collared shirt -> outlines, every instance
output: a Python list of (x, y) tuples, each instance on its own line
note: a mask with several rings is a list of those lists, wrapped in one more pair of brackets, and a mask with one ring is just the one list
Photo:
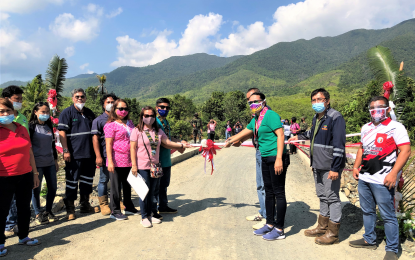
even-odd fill
[(105, 112), (99, 116), (95, 119), (93, 121), (91, 131), (92, 135), (97, 135), (99, 138), (100, 146), (100, 150), (101, 156), (105, 158), (107, 157), (106, 150), (106, 143), (105, 138), (104, 127), (108, 120), (109, 115)]
[(17, 122), (18, 123), (26, 128), (29, 134), (29, 124), (27, 118), (22, 114), (18, 111), (17, 110), (18, 114), (13, 121), (13, 122)]
[[(361, 140), (363, 148), (363, 157), (359, 179), (366, 182), (384, 185), (384, 180), (387, 174), (389, 174), (396, 162), (398, 154), (398, 147), (404, 145), (410, 144), (410, 142), (407, 131), (403, 125), (397, 121), (393, 121), (389, 118), (388, 118), (376, 126), (372, 123), (365, 124), (362, 128), (361, 133)], [(399, 172), (397, 180), (399, 180), (400, 172)]]
[[(164, 146), (161, 146), (160, 151), (160, 155), (159, 157), (162, 167), (168, 167), (172, 166), (171, 159), (171, 150), (163, 147)], [(165, 134), (166, 132), (166, 131), (160, 119), (157, 117), (156, 119), (159, 126), (163, 131)], [(170, 128), (169, 121), (168, 123), (167, 119), (164, 119), (164, 124)], [(171, 140), (171, 130), (167, 132), (169, 132), (168, 139)]]
[(67, 136), (67, 143), (68, 149), (71, 155), (75, 159), (90, 158), (95, 157), (93, 148), (91, 131), (92, 123), (95, 118), (94, 114), (89, 108), (84, 107), (82, 113), (77, 110), (72, 104), (71, 106), (63, 110), (59, 118), (58, 131), (65, 131)]

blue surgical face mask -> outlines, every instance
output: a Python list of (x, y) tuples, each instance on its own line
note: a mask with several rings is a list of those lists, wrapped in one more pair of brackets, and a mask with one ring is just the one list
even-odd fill
[(312, 106), (313, 110), (317, 113), (322, 113), (325, 109), (324, 102), (320, 102), (322, 103), (318, 103), (312, 104)]
[(38, 116), (38, 119), (44, 122), (46, 122), (50, 117), (50, 116), (46, 114), (42, 114)]
[(2, 124), (6, 125), (12, 123), (14, 119), (15, 119), (14, 114), (10, 114), (12, 115), (4, 116), (0, 116), (0, 124)]
[(169, 110), (165, 109), (167, 110), (163, 110), (159, 109), (157, 110), (159, 115), (162, 117), (167, 117), (167, 116), (169, 112)]
[(22, 103), (18, 102), (13, 102), (13, 106), (15, 110), (21, 110), (22, 106)]

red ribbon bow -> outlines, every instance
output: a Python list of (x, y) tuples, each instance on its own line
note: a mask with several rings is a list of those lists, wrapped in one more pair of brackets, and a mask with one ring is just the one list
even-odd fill
[(206, 172), (206, 161), (212, 162), (211, 163), (212, 169), (211, 174), (212, 176), (214, 169), (213, 158), (214, 156), (212, 155), (216, 155), (216, 150), (220, 150), (221, 148), (215, 145), (213, 141), (209, 139), (207, 141), (207, 147), (200, 147), (199, 152), (202, 152), (202, 155), (205, 159), (205, 174)]
[(392, 82), (390, 81), (386, 82), (383, 85), (384, 93), (384, 97), (388, 99), (389, 99), (391, 91), (394, 86)]

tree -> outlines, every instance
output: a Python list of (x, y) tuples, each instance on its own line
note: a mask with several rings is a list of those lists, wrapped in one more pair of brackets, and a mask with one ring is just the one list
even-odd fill
[(103, 113), (103, 110), (100, 103), (100, 99), (102, 95), (98, 92), (98, 94), (96, 88), (97, 87), (91, 86), (85, 90), (87, 99), (86, 102), (85, 106), (90, 109), (94, 112), (95, 116), (98, 116)]
[(22, 113), (28, 118), (30, 117), (31, 111), (37, 102), (45, 102), (47, 98), (47, 87), (44, 83), (41, 74), (39, 74), (29, 83), (27, 83), (26, 87), (22, 87), (24, 91), (23, 96), (23, 102)]
[(140, 106), (139, 105), (139, 101), (136, 100), (136, 98), (131, 98), (133, 99), (128, 98), (124, 98), (124, 99), (128, 104), (130, 108), (130, 119), (133, 121), (134, 125), (137, 125), (139, 121), (139, 116), (141, 112)]
[(46, 73), (46, 78), (47, 86), (52, 89), (55, 89), (57, 93), (57, 97), (60, 98), (61, 96), (61, 92), (63, 91), (64, 85), (63, 81), (65, 81), (65, 76), (67, 72), (68, 66), (66, 61), (65, 58), (60, 59), (59, 55), (54, 55), (50, 61)]
[(240, 91), (234, 91), (226, 93), (224, 100), (224, 115), (227, 122), (228, 120), (232, 123), (239, 121), (246, 123), (250, 118), (249, 108), (247, 106), (246, 97), (244, 93)]
[(105, 87), (104, 86), (104, 85), (106, 81), (106, 76), (103, 74), (102, 76), (98, 75), (95, 76), (98, 78), (100, 85), (98, 86), (98, 90), (100, 89), (102, 95), (106, 93), (107, 93), (107, 91)]
[(219, 119), (217, 120), (223, 121), (225, 120), (224, 111), (224, 98), (225, 96), (224, 92), (218, 91), (216, 91), (212, 93), (211, 98), (207, 100), (204, 104), (202, 108), (203, 114), (203, 118), (206, 122), (211, 119), (214, 118)]
[(179, 120), (190, 119), (194, 114), (196, 110), (196, 108), (192, 100), (186, 97), (179, 94), (175, 94), (172, 99), (170, 99), (171, 110), (169, 113), (169, 118), (171, 118), (175, 120)]

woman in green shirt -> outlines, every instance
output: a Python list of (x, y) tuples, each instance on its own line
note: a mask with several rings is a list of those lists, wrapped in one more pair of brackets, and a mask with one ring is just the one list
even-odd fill
[[(266, 240), (277, 240), (286, 238), (283, 230), (286, 210), (287, 206), (285, 194), (285, 184), (286, 174), (289, 163), (289, 157), (286, 152), (284, 144), (284, 134), (283, 127), (280, 116), (275, 112), (269, 109), (266, 105), (265, 94), (257, 92), (251, 95), (248, 102), (251, 110), (255, 115), (245, 130), (228, 139), (226, 147), (229, 147), (230, 145), (239, 146), (242, 141), (254, 136), (254, 141), (258, 144), (257, 146), (261, 153), (262, 161), (262, 173), (264, 182), (265, 194), (265, 204), (267, 217), (266, 226), (254, 231), (255, 235), (261, 236)], [(277, 201), (277, 217), (275, 222), (275, 197)]]

